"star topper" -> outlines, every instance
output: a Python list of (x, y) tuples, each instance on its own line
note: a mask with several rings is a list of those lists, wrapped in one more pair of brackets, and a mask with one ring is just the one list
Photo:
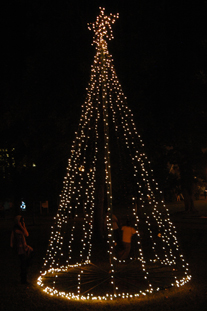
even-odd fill
[[(94, 31), (93, 41), (92, 45), (97, 43), (97, 47), (100, 48), (105, 49), (107, 48), (107, 44), (105, 38), (106, 38), (109, 40), (114, 39), (111, 25), (115, 23), (116, 19), (119, 18), (119, 13), (118, 13), (115, 15), (114, 16), (111, 12), (109, 16), (105, 15), (105, 8), (101, 8), (100, 6), (100, 14), (98, 15), (95, 23), (88, 24), (88, 29)], [(92, 27), (90, 26), (91, 24), (92, 26)]]

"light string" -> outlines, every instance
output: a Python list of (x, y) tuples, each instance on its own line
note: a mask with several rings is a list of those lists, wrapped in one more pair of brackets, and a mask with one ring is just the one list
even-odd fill
[[(163, 224), (161, 216), (163, 215), (157, 210), (157, 206), (158, 202), (155, 201), (155, 196), (150, 186), (150, 182), (148, 178), (149, 175), (147, 171), (144, 167), (144, 162), (143, 160), (141, 165), (142, 167), (143, 175), (142, 173), (143, 178), (146, 178), (149, 194), (152, 199), (153, 197), (153, 202), (155, 202), (154, 207), (154, 212), (152, 212), (153, 217), (156, 219), (157, 223), (160, 228), (164, 227), (164, 232), (162, 237), (163, 245), (164, 243), (163, 249), (165, 253), (165, 259), (160, 262), (163, 263), (167, 265), (175, 264), (176, 262), (175, 263), (176, 256), (173, 256), (172, 251), (173, 250), (169, 249), (169, 253), (171, 257), (173, 257), (172, 261), (169, 260), (166, 254), (167, 253), (165, 250), (166, 244), (170, 247), (171, 247), (169, 243), (170, 238), (166, 235), (167, 230), (165, 224)], [(172, 224), (169, 218), (166, 220), (169, 226), (168, 231), (172, 238), (173, 236), (173, 244), (175, 245), (177, 252), (179, 249), (177, 239), (175, 234), (176, 232), (175, 230), (174, 234), (171, 232)], [(121, 122), (124, 129), (128, 129), (124, 132), (126, 132), (124, 136), (127, 147), (129, 148), (128, 144), (129, 136), (127, 136), (127, 130), (130, 135), (131, 135), (130, 129), (129, 129), (128, 125), (127, 120), (122, 117)], [(134, 137), (136, 137), (137, 132), (132, 116), (131, 118), (131, 125), (132, 123), (131, 129), (134, 125), (134, 127), (133, 131), (135, 135)], [(125, 116), (130, 112), (129, 108), (127, 113), (126, 110), (123, 114)], [(117, 90), (119, 85), (118, 83), (113, 87)], [(136, 173), (137, 171), (136, 163), (134, 167)], [(156, 190), (158, 190), (158, 185), (156, 182)], [(145, 222), (150, 226), (149, 220)], [(154, 241), (154, 244), (153, 249), (155, 249), (156, 244)], [(160, 259), (157, 254), (156, 259), (160, 260)], [(158, 213), (158, 216), (154, 215), (154, 213)], [(119, 96), (119, 100), (116, 102), (119, 102), (121, 98)], [(117, 130), (117, 125), (115, 125), (115, 129)], [(132, 145), (134, 145), (134, 141), (132, 141)], [(117, 104), (117, 107), (119, 107), (119, 104)], [(127, 107), (125, 104), (125, 110)], [(115, 118), (115, 116), (113, 120), (117, 119)], [(169, 214), (166, 215), (169, 217)], [(144, 146), (143, 143), (142, 146)], [(147, 159), (147, 157), (144, 158)], [(134, 158), (131, 159), (134, 160)], [(146, 217), (149, 218), (149, 216)], [(120, 113), (120, 108), (119, 111)]]

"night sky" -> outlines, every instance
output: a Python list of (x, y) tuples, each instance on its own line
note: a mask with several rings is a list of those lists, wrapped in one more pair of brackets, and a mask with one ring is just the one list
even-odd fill
[[(159, 143), (169, 145), (177, 138), (191, 133), (203, 146), (207, 145), (207, 111), (206, 107), (207, 83), (207, 1), (160, 1), (146, 0), (136, 1), (136, 6), (127, 1), (92, 1), (6, 0), (3, 5), (2, 67), (2, 94), (1, 135), (0, 142), (2, 146), (13, 146), (24, 153), (29, 161), (35, 161), (41, 166), (54, 161), (55, 149), (60, 151), (57, 157), (62, 169), (66, 166), (67, 156), (80, 115), (80, 110), (86, 95), (85, 89), (90, 78), (90, 69), (96, 49), (91, 45), (93, 33), (88, 30), (87, 23), (94, 22), (99, 12), (99, 7), (105, 7), (107, 13), (119, 13), (120, 17), (113, 26), (114, 39), (109, 43), (109, 51), (113, 57), (117, 73), (130, 107), (134, 113), (137, 126), (147, 145), (153, 149), (155, 144)], [(40, 160), (40, 149), (42, 154)]]

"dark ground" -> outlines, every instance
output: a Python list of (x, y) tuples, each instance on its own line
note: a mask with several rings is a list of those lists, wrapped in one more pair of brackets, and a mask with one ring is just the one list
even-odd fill
[(191, 310), (206, 310), (207, 296), (207, 269), (206, 265), (207, 259), (207, 200), (200, 200), (195, 202), (198, 210), (197, 214), (186, 214), (182, 203), (169, 204), (169, 207), (172, 219), (177, 228), (178, 238), (186, 260), (190, 266), (190, 271), (192, 275), (192, 281), (183, 287), (178, 289), (171, 289), (162, 291), (141, 299), (135, 299), (127, 301), (121, 300), (110, 302), (84, 302), (70, 301), (54, 297), (53, 298), (46, 294), (35, 284), (40, 271), (50, 235), (50, 229), (53, 219), (52, 215), (36, 215), (34, 219), (31, 215), (25, 215), (27, 225), (30, 235), (28, 239), (28, 244), (34, 247), (35, 255), (32, 266), (30, 269), (28, 278), (30, 284), (26, 286), (19, 283), (18, 259), (14, 255), (9, 245), (10, 234), (13, 222), (13, 218), (12, 214), (0, 219), (0, 229), (1, 245), (0, 262), (1, 266), (0, 273), (0, 311), (11, 310), (79, 310), (152, 310), (166, 310), (180, 310), (184, 311)]

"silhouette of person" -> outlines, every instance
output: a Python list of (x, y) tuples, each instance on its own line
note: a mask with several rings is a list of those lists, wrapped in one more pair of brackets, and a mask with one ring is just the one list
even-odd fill
[(20, 260), (20, 273), (21, 283), (23, 284), (27, 284), (27, 275), (28, 267), (30, 263), (33, 251), (33, 248), (26, 243), (26, 239), (29, 235), (29, 234), (25, 225), (24, 218), (20, 215), (19, 215), (15, 217), (14, 224), (11, 234), (10, 245), (15, 251), (18, 255)]

